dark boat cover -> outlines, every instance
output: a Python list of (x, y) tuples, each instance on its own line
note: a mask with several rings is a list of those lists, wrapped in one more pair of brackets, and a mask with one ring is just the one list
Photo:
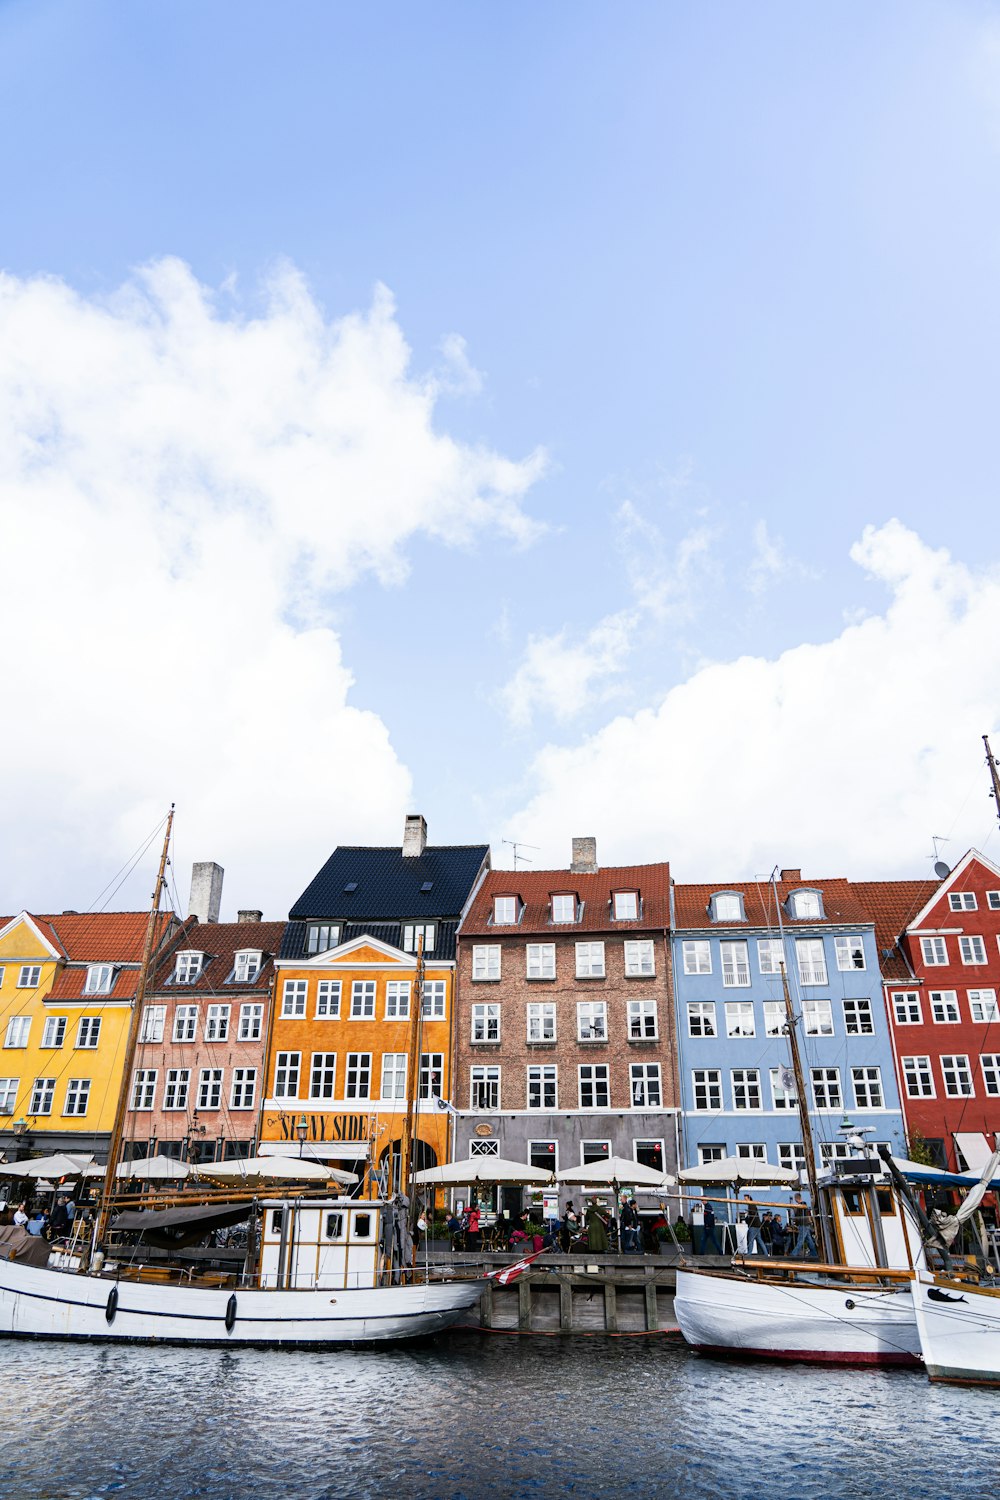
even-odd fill
[(249, 1217), (254, 1207), (251, 1203), (219, 1205), (206, 1205), (155, 1211), (124, 1211), (113, 1221), (112, 1229), (138, 1234), (143, 1242), (161, 1248), (180, 1248), (194, 1244), (213, 1230), (240, 1223)]

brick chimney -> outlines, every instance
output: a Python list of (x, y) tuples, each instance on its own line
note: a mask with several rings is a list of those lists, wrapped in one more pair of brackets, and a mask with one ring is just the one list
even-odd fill
[(238, 924), (258, 924), (262, 922), (263, 918), (262, 910), (246, 909), (237, 911), (237, 920)]
[(788, 869), (781, 869), (780, 874), (780, 878), (782, 882), (787, 882), (796, 884), (800, 884), (802, 879), (800, 868), (790, 868)]
[(405, 820), (402, 853), (403, 857), (420, 857), (424, 852), (427, 841), (427, 826), (423, 815), (407, 815)]
[(221, 866), (213, 862), (202, 862), (193, 864), (188, 911), (189, 917), (195, 917), (200, 923), (217, 923), (219, 919), (224, 872)]
[(570, 869), (571, 873), (594, 873), (598, 870), (597, 860), (596, 837), (573, 837), (572, 842), (572, 858)]

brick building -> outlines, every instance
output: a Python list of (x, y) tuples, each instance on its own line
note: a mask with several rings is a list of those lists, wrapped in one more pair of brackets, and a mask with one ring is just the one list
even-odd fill
[(573, 862), (568, 870), (491, 872), (480, 887), (460, 928), (455, 1065), (455, 1158), (491, 1153), (556, 1169), (617, 1155), (673, 1171), (677, 1155), (677, 1100), (669, 922), (669, 865), (598, 868), (594, 839), (573, 839)]

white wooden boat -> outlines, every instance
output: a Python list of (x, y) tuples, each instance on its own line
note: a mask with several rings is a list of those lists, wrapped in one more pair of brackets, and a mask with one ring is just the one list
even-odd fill
[(948, 1274), (922, 1271), (912, 1283), (912, 1297), (924, 1364), (931, 1381), (950, 1383), (1000, 1386), (1000, 1284), (973, 1283)]

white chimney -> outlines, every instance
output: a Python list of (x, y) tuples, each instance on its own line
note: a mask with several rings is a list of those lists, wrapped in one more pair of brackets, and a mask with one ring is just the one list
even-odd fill
[(418, 857), (422, 855), (425, 849), (427, 840), (427, 826), (423, 815), (408, 815), (405, 820), (402, 853), (403, 857)]
[(200, 923), (217, 923), (219, 919), (224, 872), (221, 866), (213, 862), (201, 862), (193, 864), (188, 911), (189, 917), (195, 917)]
[(263, 914), (261, 910), (249, 909), (245, 909), (237, 911), (237, 924), (258, 924), (262, 922), (263, 918)]
[(573, 837), (572, 842), (572, 861), (570, 867), (571, 873), (593, 873), (597, 871), (596, 837)]

